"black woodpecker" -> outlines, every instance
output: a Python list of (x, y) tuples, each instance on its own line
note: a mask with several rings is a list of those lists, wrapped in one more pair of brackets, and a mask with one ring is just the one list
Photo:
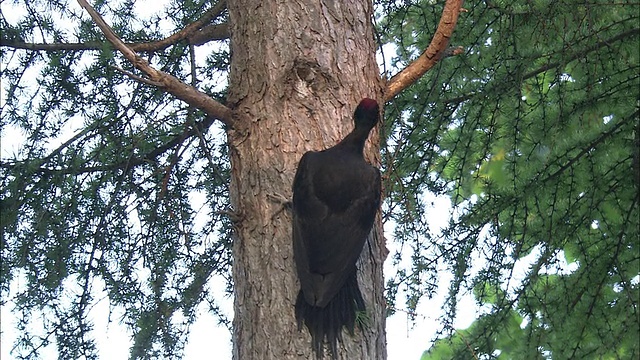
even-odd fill
[(363, 155), (364, 144), (371, 130), (379, 121), (379, 107), (375, 100), (364, 98), (354, 112), (355, 129), (337, 144), (327, 150), (306, 152), (299, 162), (293, 185), (293, 248), (301, 289), (296, 300), (295, 313), (299, 330), (306, 324), (312, 338), (312, 348), (320, 360), (324, 356), (323, 343), (326, 339), (333, 359), (337, 359), (337, 342), (340, 338), (343, 326), (353, 335), (357, 312), (365, 311), (365, 304), (358, 286), (356, 274), (356, 263), (371, 229), (380, 204), (381, 182), (379, 170), (367, 163)]

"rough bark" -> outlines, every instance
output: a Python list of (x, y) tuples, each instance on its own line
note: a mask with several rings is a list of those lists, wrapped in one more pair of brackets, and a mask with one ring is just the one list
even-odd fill
[[(294, 303), (299, 289), (293, 258), (291, 234), (291, 216), (279, 199), (291, 200), (291, 187), (297, 163), (305, 151), (331, 147), (353, 128), (352, 114), (361, 97), (369, 97), (381, 100), (382, 94), (375, 57), (375, 45), (371, 23), (372, 5), (369, 0), (360, 0), (351, 2), (306, 0), (279, 2), (265, 2), (261, 0), (236, 0), (229, 2), (232, 59), (230, 79), (229, 106), (233, 109), (236, 127), (227, 131), (232, 167), (231, 201), (237, 215), (233, 273), (235, 284), (233, 352), (234, 359), (313, 359), (310, 337), (306, 331), (298, 331), (294, 316)], [(360, 260), (359, 283), (367, 305), (369, 320), (364, 332), (357, 331), (354, 337), (343, 333), (342, 359), (386, 359), (382, 268), (385, 252), (380, 224), (378, 220)], [(378, 135), (375, 129), (366, 152), (372, 163), (378, 164)]]

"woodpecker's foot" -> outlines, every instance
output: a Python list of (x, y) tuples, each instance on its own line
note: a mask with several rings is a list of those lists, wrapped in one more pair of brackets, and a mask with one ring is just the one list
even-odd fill
[(229, 208), (220, 211), (216, 211), (216, 214), (219, 214), (227, 216), (231, 222), (235, 224), (241, 221), (244, 217), (240, 212), (238, 212), (234, 211)]
[(267, 198), (273, 202), (281, 205), (281, 208), (272, 215), (272, 220), (278, 216), (281, 212), (285, 211), (285, 210), (290, 212), (292, 209), (292, 201), (280, 194), (276, 193), (274, 194), (269, 194), (268, 193)]

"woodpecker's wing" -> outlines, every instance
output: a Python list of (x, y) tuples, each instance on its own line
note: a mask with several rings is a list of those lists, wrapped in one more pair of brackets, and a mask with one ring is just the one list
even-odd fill
[(372, 226), (380, 201), (380, 175), (378, 170), (366, 163), (363, 159), (333, 153), (329, 150), (322, 152), (309, 152), (304, 155), (299, 164), (293, 187), (294, 192), (293, 205), (294, 212), (293, 231), (294, 251), (301, 285), (306, 301), (315, 306), (325, 306), (342, 286), (346, 280), (355, 270), (355, 265)]

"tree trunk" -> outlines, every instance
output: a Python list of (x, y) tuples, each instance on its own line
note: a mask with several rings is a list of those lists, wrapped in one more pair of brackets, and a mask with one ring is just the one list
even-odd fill
[[(233, 273), (235, 285), (233, 352), (234, 359), (312, 359), (311, 340), (306, 328), (298, 332), (294, 314), (294, 305), (299, 288), (293, 257), (291, 234), (291, 213), (283, 208), (283, 200), (291, 200), (291, 187), (297, 163), (304, 152), (331, 147), (353, 128), (352, 114), (361, 98), (368, 97), (381, 100), (382, 94), (375, 57), (375, 44), (371, 22), (372, 4), (367, 0), (349, 2), (308, 0), (271, 2), (259, 0), (229, 0), (232, 57), (230, 79), (229, 105), (241, 126), (227, 132), (232, 166), (231, 201), (237, 215)], [(386, 254), (379, 219), (359, 261), (359, 284), (367, 305), (368, 320), (364, 331), (357, 330), (354, 337), (343, 333), (342, 359), (386, 359), (382, 266)], [(379, 164), (378, 131), (374, 130), (365, 154), (372, 163)]]

